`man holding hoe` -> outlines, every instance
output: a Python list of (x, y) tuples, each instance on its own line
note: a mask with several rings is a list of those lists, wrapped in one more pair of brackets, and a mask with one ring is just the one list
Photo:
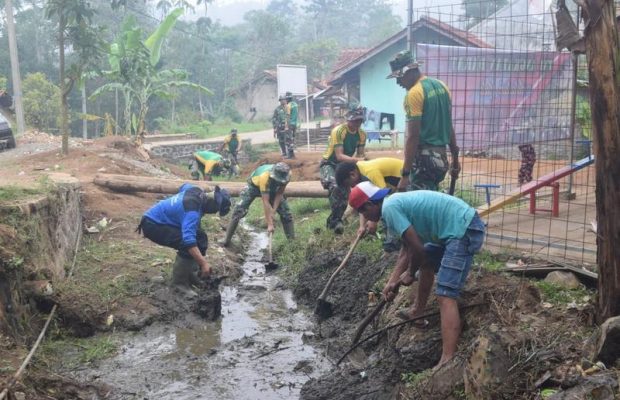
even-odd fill
[[(384, 297), (389, 301), (393, 300), (400, 284), (409, 285), (413, 282), (416, 272), (419, 271), (419, 284), (417, 296), (412, 293), (412, 308), (399, 312), (400, 317), (406, 319), (418, 317), (423, 314), (433, 285), (435, 272), (437, 276), (436, 296), (439, 304), (441, 320), (442, 354), (438, 366), (442, 365), (454, 357), (461, 328), (461, 323), (457, 301), (470, 269), (474, 254), (480, 250), (484, 239), (485, 227), (476, 210), (460, 199), (441, 193), (425, 190), (392, 194), (388, 199), (389, 189), (381, 189), (369, 182), (362, 182), (352, 189), (349, 198), (349, 205), (359, 211), (367, 220), (377, 222), (382, 216), (389, 231), (402, 239), (402, 245), (396, 266), (382, 292)], [(422, 321), (415, 326), (419, 328), (427, 327), (428, 321)]]

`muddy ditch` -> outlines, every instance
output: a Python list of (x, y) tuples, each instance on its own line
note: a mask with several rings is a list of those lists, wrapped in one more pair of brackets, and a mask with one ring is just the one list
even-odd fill
[(287, 290), (276, 275), (266, 273), (262, 259), (267, 240), (265, 234), (251, 233), (248, 253), (242, 266), (244, 273), (239, 282), (221, 284), (219, 292), (221, 296), (221, 318), (212, 322), (206, 321), (190, 310), (179, 318), (166, 324), (157, 322), (134, 333), (117, 333), (116, 338), (122, 345), (118, 355), (100, 362), (94, 367), (65, 372), (79, 381), (104, 385), (110, 389), (108, 399), (172, 398), (177, 399), (222, 399), (227, 398), (250, 399), (289, 399), (298, 397), (302, 386), (306, 381), (327, 371), (332, 366), (313, 345), (307, 343), (306, 337), (312, 337), (312, 320), (307, 311), (297, 306), (291, 291)]

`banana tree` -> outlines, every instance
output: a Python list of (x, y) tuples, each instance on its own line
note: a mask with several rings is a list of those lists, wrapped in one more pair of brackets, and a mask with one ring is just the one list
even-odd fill
[[(89, 98), (95, 98), (102, 93), (117, 90), (121, 92), (125, 101), (124, 118), (124, 129), (126, 134), (143, 135), (145, 128), (145, 122), (149, 107), (149, 101), (154, 96), (170, 99), (172, 94), (170, 89), (183, 87), (202, 91), (208, 94), (213, 93), (205, 87), (188, 81), (188, 75), (185, 71), (174, 69), (160, 69), (158, 65), (161, 57), (162, 44), (184, 9), (178, 8), (170, 13), (146, 40), (142, 41), (142, 31), (136, 24), (135, 18), (131, 17), (127, 18), (123, 25), (121, 33), (114, 43), (110, 47), (108, 58), (110, 70), (102, 74), (111, 81), (96, 90)], [(131, 112), (137, 107), (137, 115)]]

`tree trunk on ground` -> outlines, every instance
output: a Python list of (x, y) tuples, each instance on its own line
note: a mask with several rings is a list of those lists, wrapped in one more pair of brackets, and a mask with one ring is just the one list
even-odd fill
[(594, 150), (596, 157), (595, 167), (596, 171), (596, 203), (598, 227), (597, 232), (597, 260), (599, 272), (597, 316), (599, 323), (614, 315), (620, 315), (620, 244), (620, 182), (617, 178), (620, 174), (620, 114), (619, 55), (619, 40), (616, 25), (614, 2), (610, 0), (599, 2), (585, 2), (584, 17), (586, 24), (585, 35), (588, 63)]
[[(144, 192), (170, 194), (178, 193), (179, 187), (186, 182), (200, 187), (211, 192), (216, 184), (229, 191), (232, 196), (238, 196), (240, 191), (248, 185), (244, 182), (225, 182), (221, 181), (213, 182), (187, 181), (139, 176), (120, 175), (110, 174), (97, 174), (93, 181), (97, 185), (105, 187), (112, 190), (125, 193)], [(321, 185), (319, 181), (304, 182), (292, 182), (288, 184), (285, 193), (288, 197), (319, 198), (327, 198), (328, 192)]]
[(59, 70), (61, 102), (61, 123), (62, 145), (62, 154), (67, 155), (69, 150), (68, 141), (69, 137), (68, 122), (68, 105), (67, 99), (68, 95), (67, 84), (65, 78), (65, 47), (64, 42), (65, 36), (65, 29), (66, 21), (61, 9), (59, 13), (59, 30), (58, 34), (59, 48)]

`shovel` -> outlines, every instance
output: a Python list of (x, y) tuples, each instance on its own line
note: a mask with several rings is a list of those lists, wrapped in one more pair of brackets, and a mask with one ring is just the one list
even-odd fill
[[(354, 334), (352, 343), (355, 344), (358, 342), (367, 326), (368, 326), (381, 311), (387, 303), (387, 301), (382, 295), (381, 299), (372, 312), (365, 317), (359, 325)], [(398, 280), (396, 288), (395, 286), (393, 293), (397, 293), (401, 284), (402, 284), (402, 280)]]
[(335, 278), (339, 273), (343, 269), (351, 255), (364, 233), (363, 232), (357, 236), (351, 246), (348, 252), (339, 266), (332, 274), (317, 301), (317, 304), (314, 310), (314, 314), (318, 316), (322, 319), (327, 319), (333, 315), (332, 304), (325, 300), (329, 290), (332, 285)]
[(280, 267), (277, 263), (273, 262), (272, 253), (272, 240), (273, 232), (270, 232), (268, 238), (269, 238), (268, 243), (268, 255), (269, 261), (265, 265), (265, 270), (268, 271), (272, 271)]

